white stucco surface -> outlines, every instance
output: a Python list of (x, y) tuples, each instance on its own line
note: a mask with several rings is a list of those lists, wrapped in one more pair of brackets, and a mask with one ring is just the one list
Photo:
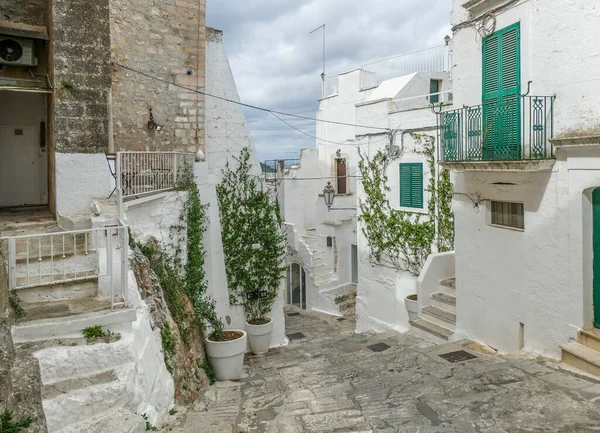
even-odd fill
[(114, 180), (110, 173), (105, 154), (88, 154), (60, 153), (56, 152), (55, 157), (56, 205), (57, 213), (62, 216), (70, 216), (77, 214), (90, 215), (89, 207), (93, 198), (102, 197), (108, 197), (114, 187)]
[[(485, 200), (476, 209), (466, 196), (455, 196), (453, 206), (456, 222), (457, 338), (468, 337), (485, 343), (503, 352), (513, 352), (522, 349), (555, 357), (560, 355), (560, 346), (576, 336), (577, 329), (591, 325), (593, 317), (592, 306), (591, 191), (600, 184), (598, 151), (593, 147), (556, 151), (557, 160), (551, 171), (539, 173), (511, 172), (467, 172), (455, 174), (455, 192), (469, 194), (472, 198)], [(528, 0), (496, 15), (496, 31), (519, 21), (521, 32), (521, 93), (527, 92), (527, 81), (532, 81), (530, 95), (555, 95), (553, 124), (555, 135), (568, 134), (590, 135), (588, 130), (597, 128), (600, 103), (595, 90), (600, 79), (600, 63), (593, 61), (597, 25), (600, 21), (600, 11), (593, 2), (574, 2), (555, 8), (537, 0)], [(454, 101), (456, 106), (480, 104), (482, 87), (482, 40), (470, 26), (455, 32), (451, 42), (453, 65)], [(489, 200), (523, 202), (525, 210), (525, 230), (519, 231), (490, 226)], [(456, 25), (468, 18), (460, 0), (455, 0), (451, 24)], [(578, 25), (585, 18), (586, 25)]]

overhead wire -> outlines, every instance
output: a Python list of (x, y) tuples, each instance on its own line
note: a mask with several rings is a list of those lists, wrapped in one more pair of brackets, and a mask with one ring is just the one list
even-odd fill
[(348, 123), (315, 118), (301, 115), (274, 110), (258, 106), (211, 94), (194, 88), (181, 85), (173, 82), (173, 81), (162, 78), (123, 64), (111, 60), (111, 65), (119, 67), (146, 77), (153, 80), (161, 82), (199, 94), (230, 103), (265, 112), (278, 114), (280, 115), (324, 123), (355, 127), (376, 130), (389, 131), (389, 128), (376, 127), (372, 126)]

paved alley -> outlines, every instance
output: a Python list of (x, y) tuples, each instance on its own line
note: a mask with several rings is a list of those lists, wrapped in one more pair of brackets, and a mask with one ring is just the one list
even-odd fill
[(371, 432), (444, 432), (476, 433), (493, 432), (522, 433), (562, 432), (567, 433), (600, 432), (600, 383), (559, 369), (557, 362), (541, 359), (514, 359), (485, 354), (477, 345), (452, 343), (436, 346), (406, 334), (354, 334), (354, 321), (288, 308), (285, 315), (290, 346), (273, 350), (262, 356), (246, 355), (248, 377), (239, 382), (218, 383), (210, 388), (203, 402), (196, 406), (196, 411), (179, 415), (171, 431), (180, 433), (215, 432), (269, 432), (278, 433), (348, 431)]

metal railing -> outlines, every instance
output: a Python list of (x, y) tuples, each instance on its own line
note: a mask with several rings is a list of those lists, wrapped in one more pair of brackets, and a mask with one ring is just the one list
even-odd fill
[(326, 78), (325, 83), (324, 81), (323, 97), (326, 98), (330, 96), (337, 95), (339, 92), (339, 75), (337, 75)]
[(553, 137), (554, 130), (553, 117), (555, 96), (513, 96), (500, 102), (494, 101), (475, 106), (468, 106), (458, 109), (440, 113), (439, 123), (440, 161), (494, 161), (551, 159), (555, 158), (553, 146), (547, 140)]
[(127, 304), (128, 240), (128, 229), (125, 225), (74, 231), (16, 236), (4, 238), (8, 245), (9, 291), (15, 291), (28, 288), (48, 286), (64, 283), (72, 283), (98, 280), (98, 296), (111, 299), (111, 307)]
[(362, 66), (361, 89), (373, 88), (378, 86), (384, 81), (417, 72), (436, 71), (446, 71), (448, 68), (447, 47), (442, 45), (422, 50), (397, 56), (371, 63)]
[(133, 197), (137, 197), (166, 191), (175, 188), (179, 175), (184, 167), (193, 163), (195, 154), (189, 153), (165, 152), (118, 152), (116, 160), (116, 184), (117, 192), (123, 200)]

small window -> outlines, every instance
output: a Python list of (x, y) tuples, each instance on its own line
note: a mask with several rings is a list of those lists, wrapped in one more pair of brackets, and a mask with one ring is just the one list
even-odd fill
[(524, 208), (523, 203), (504, 202), (492, 201), (491, 204), (491, 224), (497, 226), (505, 227), (524, 230)]
[(336, 160), (336, 164), (337, 190), (337, 194), (347, 194), (347, 185), (346, 162), (346, 158), (340, 158)]
[(439, 103), (440, 99), (440, 95), (439, 94), (441, 86), (441, 81), (439, 80), (430, 80), (430, 102), (431, 104), (435, 104)]
[(404, 207), (416, 208), (423, 209), (423, 163), (400, 163), (400, 206)]

